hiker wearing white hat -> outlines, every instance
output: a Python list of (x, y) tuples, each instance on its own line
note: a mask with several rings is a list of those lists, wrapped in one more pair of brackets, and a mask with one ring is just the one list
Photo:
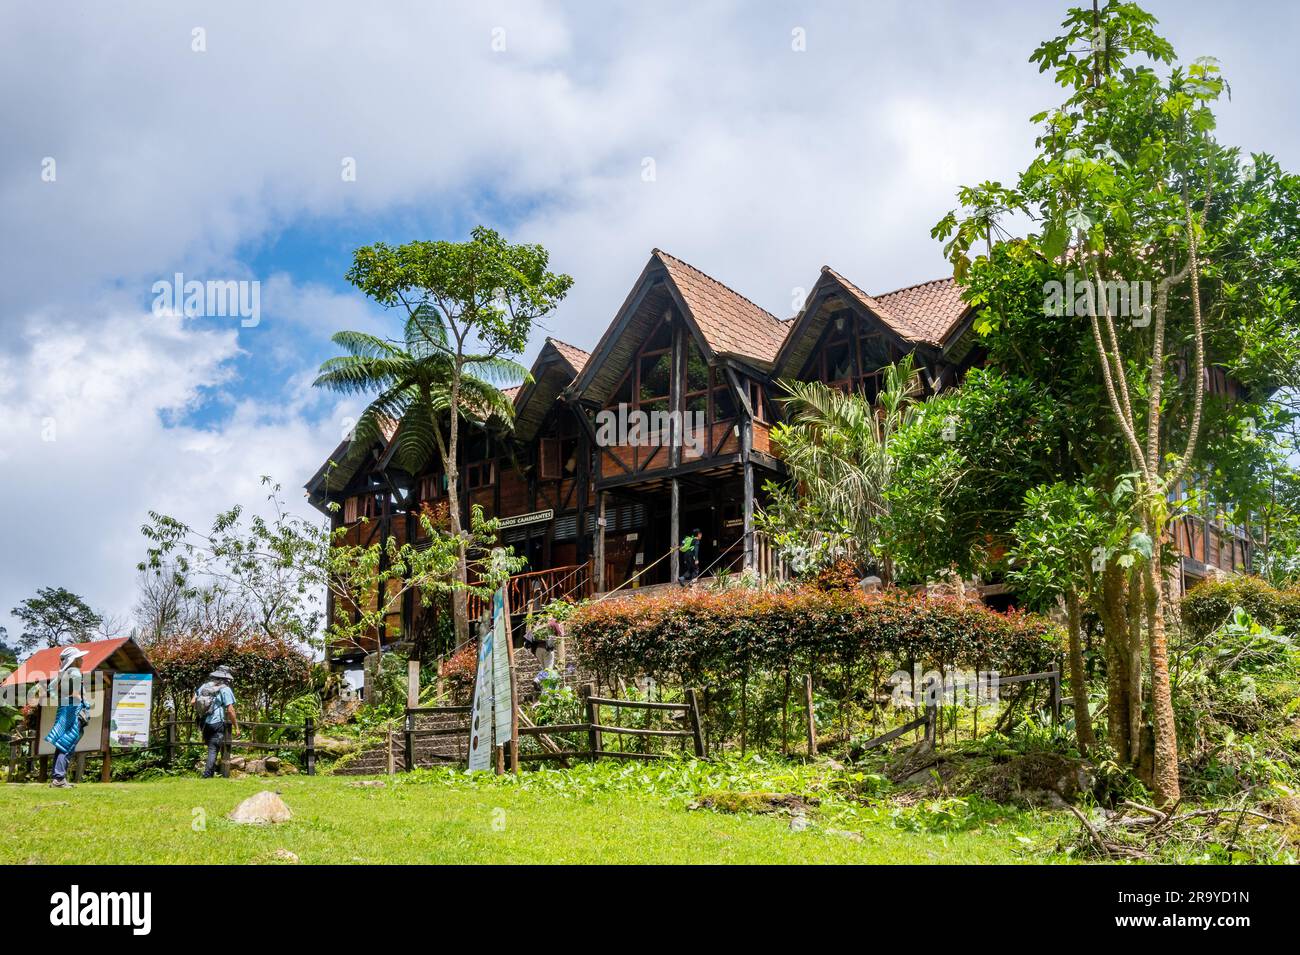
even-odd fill
[(211, 671), (209, 680), (200, 687), (193, 697), (192, 704), (208, 750), (203, 778), (212, 778), (215, 772), (218, 755), (227, 738), (227, 733), (235, 734), (238, 730), (234, 694), (229, 684), (233, 681), (233, 676), (229, 669), (223, 665)]
[(71, 755), (75, 750), (89, 720), (89, 705), (85, 702), (81, 683), (80, 660), (89, 654), (75, 646), (67, 646), (61, 650), (59, 658), (59, 674), (51, 681), (50, 692), (59, 705), (52, 728), (45, 738), (54, 748), (56, 755), (51, 786), (55, 788), (71, 788), (72, 784), (67, 781), (67, 773)]

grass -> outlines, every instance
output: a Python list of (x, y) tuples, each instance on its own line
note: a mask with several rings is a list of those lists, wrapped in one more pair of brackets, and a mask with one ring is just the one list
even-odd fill
[[(278, 863), (277, 850), (292, 852), (303, 864), (396, 863), (1001, 863), (1042, 861), (1054, 836), (1054, 824), (1034, 818), (982, 819), (962, 831), (931, 831), (928, 826), (900, 825), (897, 813), (859, 810), (828, 792), (806, 831), (791, 830), (788, 817), (690, 810), (691, 792), (746, 789), (758, 774), (771, 784), (772, 772), (705, 764), (662, 770), (603, 765), (529, 773), (519, 781), (440, 770), (386, 778), (382, 787), (358, 786), (355, 779), (328, 776), (225, 780), (170, 778), (145, 782), (83, 785), (66, 791), (33, 784), (0, 785), (0, 863)], [(279, 790), (295, 817), (279, 826), (241, 826), (224, 818), (239, 801), (267, 787)], [(861, 842), (842, 834), (859, 832)]]

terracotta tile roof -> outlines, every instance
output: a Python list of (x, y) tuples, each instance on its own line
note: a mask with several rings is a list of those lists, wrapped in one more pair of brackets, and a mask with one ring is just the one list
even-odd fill
[(551, 343), (566, 361), (573, 367), (575, 375), (580, 374), (590, 356), (589, 353), (577, 347), (549, 336), (546, 340)]
[(517, 385), (500, 389), (504, 395), (512, 400), (516, 398), (522, 389), (522, 385)]
[(767, 363), (774, 361), (786, 334), (786, 326), (777, 318), (730, 288), (683, 261), (656, 248), (653, 253), (665, 267), (714, 353), (738, 355)]
[(944, 342), (968, 310), (968, 304), (961, 299), (961, 289), (951, 277), (922, 283), (877, 296), (876, 301), (882, 304), (896, 316), (901, 317), (923, 340), (938, 344)]
[(829, 266), (823, 266), (822, 271), (833, 278), (868, 309), (877, 315), (888, 325), (903, 338), (914, 341), (931, 341), (901, 315), (896, 313), (887, 303), (866, 293), (845, 277)]

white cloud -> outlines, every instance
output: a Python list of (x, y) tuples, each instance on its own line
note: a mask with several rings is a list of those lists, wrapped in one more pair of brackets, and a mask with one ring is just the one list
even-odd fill
[[(62, 584), (115, 611), (127, 606), (144, 510), (153, 506), (199, 520), (234, 501), (260, 502), (259, 474), (270, 473), (296, 489), (334, 445), (346, 411), (311, 393), (309, 350), (336, 328), (394, 329), (358, 296), (309, 285), (268, 253), (272, 275), (252, 275), (249, 255), (269, 248), (290, 225), (306, 231), (369, 215), (403, 223), (411, 238), (450, 237), (468, 221), (505, 223), (513, 238), (544, 242), (577, 285), (549, 326), (577, 345), (593, 345), (655, 245), (689, 260), (781, 316), (791, 313), (791, 293), (830, 263), (872, 291), (941, 275), (945, 263), (927, 230), (951, 204), (956, 183), (1013, 176), (1032, 146), (1027, 116), (1057, 96), (1026, 56), (1061, 20), (1061, 7), (1035, 1), (973, 9), (968, 2), (577, 4), (516, 0), (496, 4), (169, 2), (79, 6), (75, 15), (32, 3), (0, 9), (0, 263), (0, 484), (11, 513), (0, 579), (0, 613), (42, 584)], [(1300, 165), (1296, 126), (1276, 120), (1298, 91), (1288, 44), (1300, 15), (1286, 4), (1246, 17), (1219, 3), (1150, 0), (1183, 56), (1219, 52), (1237, 97), (1221, 111), (1224, 137)], [(255, 331), (154, 319), (144, 313), (151, 283), (177, 270), (192, 278), (260, 278), (264, 321)], [(203, 398), (221, 403), (229, 416), (207, 431), (168, 425)], [(271, 350), (257, 366), (273, 383), (236, 376), (238, 348)], [(193, 28), (206, 30), (206, 53), (191, 51)], [(806, 31), (806, 53), (790, 49), (793, 28)], [(656, 181), (641, 180), (643, 158), (655, 159)], [(356, 160), (356, 182), (340, 176), (344, 157)], [(47, 156), (58, 164), (54, 183), (40, 177)], [(40, 440), (50, 418), (58, 440)]]

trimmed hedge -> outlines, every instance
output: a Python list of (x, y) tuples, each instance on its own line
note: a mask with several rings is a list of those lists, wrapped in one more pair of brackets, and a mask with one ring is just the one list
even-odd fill
[(600, 673), (680, 678), (683, 682), (740, 680), (761, 671), (806, 671), (820, 662), (893, 669), (912, 661), (926, 670), (933, 667), (995, 670), (1009, 675), (1050, 669), (1063, 642), (1060, 628), (1044, 618), (1015, 612), (1004, 614), (959, 598), (915, 595), (897, 589), (871, 594), (855, 590), (794, 589), (777, 591), (736, 590), (676, 593), (592, 604), (578, 608), (567, 624), (583, 666)]
[(1183, 597), (1180, 607), (1184, 626), (1195, 637), (1204, 637), (1219, 627), (1229, 619), (1234, 608), (1240, 606), (1259, 623), (1287, 634), (1300, 634), (1300, 588), (1277, 589), (1261, 578), (1253, 576), (1239, 576), (1219, 581), (1206, 580), (1198, 584)]

